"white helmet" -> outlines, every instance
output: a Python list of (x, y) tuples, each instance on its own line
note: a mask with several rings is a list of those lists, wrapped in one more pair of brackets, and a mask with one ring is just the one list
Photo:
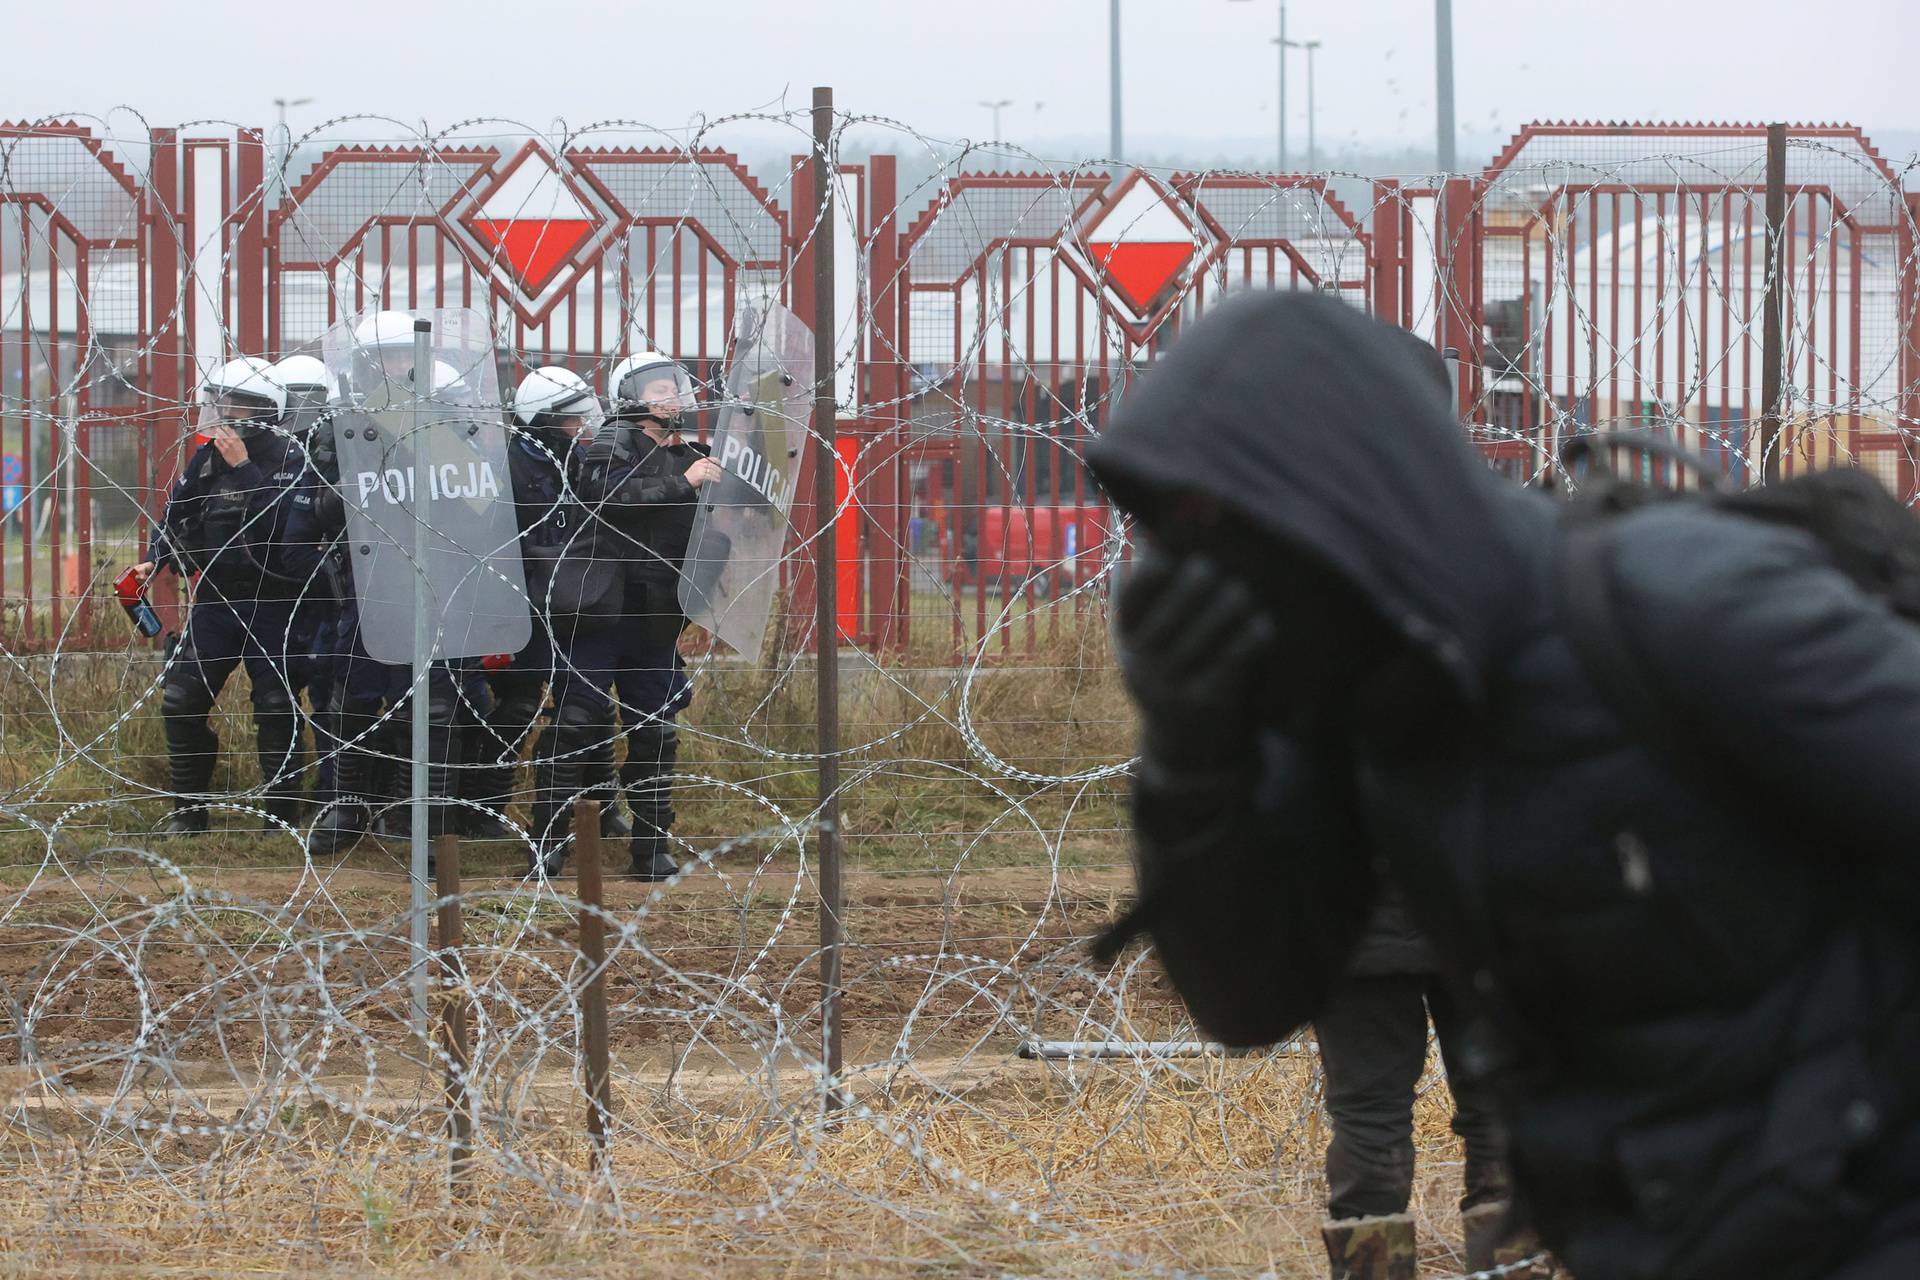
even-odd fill
[(290, 393), (315, 388), (325, 390), (330, 388), (331, 384), (326, 365), (319, 359), (304, 353), (285, 357), (272, 366), (272, 374)]
[[(353, 326), (350, 371), (348, 378), (349, 392), (365, 396), (384, 383), (391, 395), (412, 382), (415, 337), (415, 317), (410, 311), (384, 310), (362, 316)], [(434, 390), (459, 382), (458, 375), (436, 360)]]
[(200, 436), (209, 437), (215, 427), (226, 424), (245, 435), (278, 423), (285, 417), (288, 396), (286, 387), (273, 376), (272, 366), (260, 357), (244, 356), (228, 362), (208, 376), (200, 391), (201, 407), (195, 429)]
[(521, 380), (512, 400), (512, 416), (521, 426), (533, 427), (544, 414), (557, 418), (579, 417), (582, 421), (579, 433), (589, 435), (596, 430), (604, 416), (599, 401), (584, 378), (565, 366), (549, 365), (535, 368)]
[[(686, 412), (695, 406), (692, 380), (683, 367), (665, 354), (650, 349), (629, 354), (614, 367), (607, 385), (609, 413), (617, 417), (650, 418), (669, 428), (677, 428)], [(660, 387), (659, 383), (670, 383), (672, 388)]]
[(411, 312), (396, 310), (382, 310), (366, 316), (354, 325), (353, 340), (357, 346), (378, 348), (404, 345), (410, 348), (414, 341), (415, 316)]

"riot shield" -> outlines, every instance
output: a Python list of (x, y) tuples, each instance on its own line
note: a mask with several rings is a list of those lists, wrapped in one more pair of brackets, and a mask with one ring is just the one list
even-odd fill
[(788, 513), (808, 443), (815, 337), (795, 315), (775, 302), (743, 304), (737, 319), (734, 352), (725, 380), (726, 394), (712, 437), (713, 458), (722, 467), (722, 478), (703, 487), (679, 586), (679, 598), (684, 615), (744, 655), (757, 661), (764, 643), (788, 534)]
[[(340, 485), (348, 517), (346, 533), (365, 651), (378, 662), (412, 664), (415, 600), (430, 611), (434, 661), (517, 652), (531, 638), (531, 623), (520, 554), (495, 354), (486, 318), (477, 311), (453, 308), (414, 313), (431, 324), (429, 376), (415, 377), (412, 334), (393, 324), (372, 325), (362, 316), (337, 326), (325, 335), (324, 359), (342, 395), (329, 412), (340, 462)], [(416, 563), (416, 536), (425, 523), (425, 564)]]

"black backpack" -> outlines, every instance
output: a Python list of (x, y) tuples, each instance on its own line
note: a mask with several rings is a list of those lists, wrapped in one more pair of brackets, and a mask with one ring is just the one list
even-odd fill
[[(1609, 519), (1656, 503), (1694, 502), (1746, 518), (1799, 529), (1813, 536), (1831, 554), (1836, 568), (1865, 592), (1882, 598), (1896, 614), (1920, 626), (1920, 521), (1876, 479), (1852, 467), (1809, 472), (1762, 488), (1728, 489), (1713, 461), (1646, 430), (1577, 435), (1561, 451), (1562, 474), (1569, 476), (1585, 461), (1587, 475), (1571, 488), (1557, 577), (1571, 642), (1583, 669), (1608, 701), (1646, 741), (1681, 745), (1694, 739), (1649, 684), (1618, 615), (1608, 563)], [(1700, 489), (1688, 491), (1664, 489), (1620, 478), (1607, 466), (1601, 450), (1615, 448), (1666, 461), (1699, 477)]]

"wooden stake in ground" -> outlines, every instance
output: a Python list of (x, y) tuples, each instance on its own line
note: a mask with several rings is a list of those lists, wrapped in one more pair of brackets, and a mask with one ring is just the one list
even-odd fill
[(588, 1099), (587, 1121), (592, 1169), (597, 1172), (605, 1166), (607, 1121), (610, 1115), (610, 1079), (608, 1021), (605, 988), (605, 950), (604, 935), (599, 803), (584, 799), (576, 802), (573, 822), (579, 897), (582, 904), (579, 926), (581, 956), (588, 971), (582, 995), (585, 1030), (586, 1072)]
[(440, 965), (449, 990), (442, 1012), (442, 1031), (447, 1059), (445, 1098), (449, 1115), (451, 1192), (456, 1198), (464, 1194), (470, 1172), (472, 1112), (467, 1080), (471, 1062), (463, 962), (459, 952), (462, 942), (459, 840), (455, 834), (443, 834), (434, 841), (438, 892), (443, 901), (438, 912), (438, 949)]

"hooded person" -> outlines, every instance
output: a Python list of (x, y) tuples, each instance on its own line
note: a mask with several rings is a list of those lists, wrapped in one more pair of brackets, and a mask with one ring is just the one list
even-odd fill
[(1920, 971), (1906, 837), (1920, 816), (1920, 633), (1847, 578), (1810, 534), (1694, 504), (1654, 504), (1617, 520), (1610, 546), (1611, 590), (1648, 677), (1715, 755), (1717, 770), (1682, 770), (1599, 693), (1574, 653), (1556, 578), (1563, 512), (1550, 498), (1499, 481), (1469, 445), (1406, 337), (1331, 298), (1271, 295), (1232, 300), (1206, 315), (1131, 389), (1089, 462), (1151, 540), (1115, 608), (1121, 664), (1144, 720), (1134, 804), (1140, 901), (1105, 947), (1144, 930), (1200, 1025), (1231, 1044), (1271, 1043), (1321, 1013), (1388, 875), (1402, 888), (1480, 1034), (1457, 1066), (1499, 1097), (1519, 1210), (1581, 1280), (1913, 1275), (1920, 1269), (1920, 1132), (1912, 1102), (1920, 1059)]

